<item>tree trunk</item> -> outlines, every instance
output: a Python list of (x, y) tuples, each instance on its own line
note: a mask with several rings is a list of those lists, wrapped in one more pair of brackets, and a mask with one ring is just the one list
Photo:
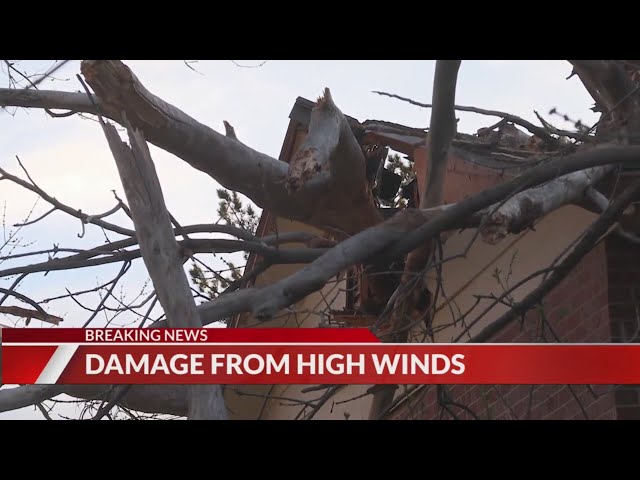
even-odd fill
[[(166, 315), (168, 325), (172, 328), (203, 328), (183, 267), (184, 254), (176, 242), (169, 213), (166, 208), (159, 180), (145, 140), (141, 132), (133, 129), (130, 125), (126, 125), (130, 141), (131, 147), (122, 142), (116, 130), (112, 125), (103, 123), (103, 128), (116, 163), (128, 202), (143, 259), (153, 283), (156, 295)], [(188, 419), (226, 419), (226, 409), (221, 387), (217, 385), (190, 385)]]

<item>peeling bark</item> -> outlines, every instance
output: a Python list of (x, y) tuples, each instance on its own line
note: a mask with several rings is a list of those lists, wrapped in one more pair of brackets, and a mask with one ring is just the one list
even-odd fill
[[(328, 87), (312, 111), (308, 134), (299, 150), (290, 161), (287, 179), (287, 189), (294, 194), (306, 189), (318, 192), (318, 207), (310, 223), (317, 225), (325, 225), (335, 228), (337, 223), (342, 224), (339, 229), (348, 234), (353, 234), (382, 221), (382, 217), (377, 208), (366, 176), (365, 158), (346, 118), (334, 103)], [(349, 204), (349, 210), (360, 212), (353, 223), (335, 221), (345, 216), (345, 204)], [(333, 192), (341, 192), (337, 196)]]
[(534, 222), (551, 212), (582, 197), (586, 189), (601, 179), (615, 167), (608, 165), (575, 172), (558, 178), (538, 187), (527, 190), (515, 195), (487, 216), (481, 227), (481, 233), (483, 240), (491, 244), (496, 244), (510, 233), (518, 233), (532, 226)]

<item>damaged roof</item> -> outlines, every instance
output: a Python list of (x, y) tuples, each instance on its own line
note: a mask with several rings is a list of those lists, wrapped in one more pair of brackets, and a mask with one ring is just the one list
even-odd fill
[[(536, 161), (556, 155), (566, 155), (575, 151), (578, 145), (565, 140), (553, 138), (554, 142), (550, 142), (525, 132), (506, 120), (502, 120), (473, 134), (457, 133), (452, 145), (452, 153), (470, 163), (483, 167), (500, 170), (511, 175), (516, 175), (525, 167)], [(408, 160), (413, 161), (412, 156), (416, 148), (426, 144), (427, 129), (415, 128), (380, 120), (367, 120), (363, 122), (345, 115), (351, 125), (355, 136), (361, 144), (382, 144), (406, 155)], [(304, 126), (309, 126), (311, 112), (316, 103), (302, 97), (298, 97), (288, 117)]]

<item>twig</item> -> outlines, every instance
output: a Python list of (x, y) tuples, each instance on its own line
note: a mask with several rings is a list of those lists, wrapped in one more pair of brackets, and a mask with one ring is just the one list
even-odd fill
[[(557, 139), (553, 138), (544, 128), (535, 125), (530, 122), (519, 117), (508, 113), (494, 110), (490, 110), (469, 106), (454, 105), (455, 110), (490, 116), (495, 116), (500, 117), (510, 122), (521, 126), (550, 145), (554, 146), (558, 144)], [(397, 99), (411, 104), (417, 106), (425, 108), (432, 108), (433, 105), (420, 102), (398, 95), (380, 91), (373, 91), (372, 93)]]
[(66, 213), (79, 219), (85, 223), (89, 223), (94, 224), (112, 232), (131, 237), (136, 236), (134, 231), (99, 219), (95, 219), (88, 220), (91, 216), (83, 213), (58, 201), (58, 200), (51, 196), (41, 189), (31, 179), (31, 184), (11, 174), (0, 168), (0, 172), (1, 178), (5, 178), (35, 193), (41, 197), (56, 208)]
[(127, 394), (131, 387), (131, 385), (120, 385), (115, 388), (115, 391), (113, 396), (106, 405), (99, 409), (95, 416), (91, 420), (100, 420), (112, 410), (123, 397)]
[[(12, 290), (6, 289), (0, 287), (0, 293), (3, 293), (7, 295), (12, 296), (30, 305), (36, 309), (40, 316), (45, 318), (51, 316), (34, 301), (24, 295), (21, 294)], [(59, 318), (58, 316), (54, 318)]]
[(112, 293), (115, 287), (118, 282), (131, 266), (131, 262), (129, 261), (123, 264), (120, 271), (116, 277), (112, 282), (110, 287), (106, 295), (102, 298), (100, 302), (92, 314), (87, 321), (83, 324), (82, 328), (86, 328), (100, 311), (107, 299)]

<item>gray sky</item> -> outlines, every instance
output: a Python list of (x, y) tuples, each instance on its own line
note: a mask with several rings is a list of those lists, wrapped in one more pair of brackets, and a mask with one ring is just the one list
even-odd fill
[[(258, 68), (242, 68), (229, 61), (201, 61), (190, 64), (201, 73), (192, 72), (182, 61), (124, 61), (150, 91), (216, 130), (223, 131), (223, 120), (229, 121), (242, 141), (251, 147), (275, 157), (279, 154), (293, 104), (298, 95), (314, 101), (326, 86), (330, 88), (335, 102), (343, 112), (360, 120), (379, 119), (416, 127), (428, 127), (431, 111), (373, 94), (371, 90), (383, 90), (430, 104), (434, 61), (269, 61)], [(51, 118), (41, 110), (10, 109), (0, 112), (0, 166), (11, 173), (23, 176), (15, 158), (17, 154), (39, 186), (62, 202), (88, 213), (100, 213), (114, 206), (113, 189), (124, 199), (116, 168), (101, 130), (95, 120), (77, 117)], [(462, 61), (455, 103), (510, 112), (538, 124), (534, 109), (558, 127), (567, 128), (571, 126), (547, 114), (552, 107), (588, 124), (597, 121), (590, 98), (576, 77), (565, 80), (572, 68), (566, 61)], [(216, 220), (217, 184), (209, 177), (193, 169), (172, 155), (151, 147), (168, 207), (181, 224), (210, 223)], [(88, 227), (84, 238), (79, 238), (81, 223), (57, 211), (41, 222), (20, 232), (20, 246), (14, 252), (51, 248), (55, 242), (64, 247), (85, 248), (103, 243), (105, 239), (99, 228)], [(119, 265), (27, 277), (18, 290), (36, 300), (66, 293), (64, 289), (87, 289), (110, 280), (119, 269)], [(5, 181), (0, 183), (0, 208), (4, 209), (5, 235), (32, 210), (36, 197)], [(50, 313), (64, 318), (64, 326), (81, 326), (90, 314), (69, 300), (42, 305)], [(79, 91), (81, 87), (75, 75), (79, 72), (79, 61), (72, 61), (55, 74), (56, 80), (42, 82), (40, 89)], [(137, 261), (118, 293), (130, 300), (139, 294), (147, 278), (141, 261)], [(460, 113), (459, 131), (473, 134), (480, 128), (497, 122), (499, 118)], [(23, 61), (15, 65), (21, 70), (31, 73), (47, 70), (53, 61)], [(16, 412), (0, 414), (0, 418), (43, 418), (33, 407)], [(24, 322), (0, 314), (0, 324), (22, 326)], [(33, 218), (49, 210), (46, 202), (40, 200), (33, 211)], [(0, 86), (8, 86), (5, 65), (0, 75)], [(111, 219), (129, 227), (128, 219), (119, 215)], [(96, 305), (100, 299), (97, 294), (87, 298), (88, 305)], [(14, 278), (0, 279), (0, 287), (9, 287)], [(242, 65), (259, 65), (261, 61), (237, 61)], [(105, 319), (97, 318), (91, 326), (104, 326)], [(0, 270), (12, 266), (10, 261), (0, 262)], [(123, 317), (120, 326), (136, 319)], [(35, 320), (30, 326), (46, 326)], [(64, 409), (71, 417), (77, 411)], [(6, 248), (0, 256), (9, 254)], [(32, 262), (47, 260), (41, 257)]]

